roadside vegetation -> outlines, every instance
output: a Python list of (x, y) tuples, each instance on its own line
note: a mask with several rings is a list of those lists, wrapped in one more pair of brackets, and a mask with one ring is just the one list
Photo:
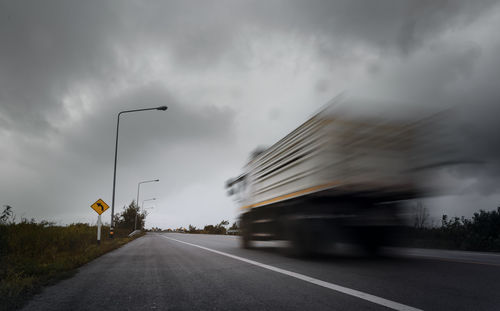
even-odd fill
[(443, 215), (440, 226), (427, 226), (428, 214), (426, 208), (420, 205), (416, 211), (414, 226), (409, 229), (409, 235), (412, 247), (450, 249), (476, 251), (489, 251), (500, 252), (500, 207), (492, 211), (486, 211), (482, 210), (474, 214), (472, 218), (458, 217), (449, 218), (447, 215)]
[(229, 225), (229, 221), (223, 220), (219, 224), (213, 225), (205, 225), (204, 228), (197, 228), (190, 224), (188, 228), (180, 227), (176, 229), (168, 229), (164, 230), (156, 227), (151, 229), (150, 231), (155, 231), (176, 232), (184, 233), (199, 234), (215, 234), (224, 235), (228, 234), (235, 235), (239, 234), (239, 227), (235, 221), (229, 228), (225, 228)]
[[(220, 234), (225, 235), (227, 232), (226, 226), (229, 225), (229, 221), (224, 220), (219, 223), (220, 224), (212, 225), (205, 225), (203, 229), (199, 229), (194, 226), (190, 225), (189, 225), (187, 230), (186, 231), (187, 233), (202, 234)], [(235, 225), (234, 223), (233, 226)]]
[[(129, 238), (128, 235), (134, 227), (130, 220), (130, 208), (136, 208), (133, 201), (129, 207), (125, 207), (122, 213), (117, 216), (117, 226), (114, 239), (109, 239), (109, 226), (103, 226), (101, 233), (101, 242), (98, 246), (96, 237), (97, 231), (97, 226), (81, 223), (76, 223), (65, 226), (57, 225), (53, 222), (22, 219), (17, 222), (11, 206), (5, 206), (0, 216), (0, 310), (11, 310), (19, 308), (33, 295), (40, 291), (42, 287), (73, 275), (78, 267), (104, 254), (125, 244), (140, 235)], [(142, 225), (145, 215), (140, 219)]]
[[(440, 224), (429, 224), (430, 217), (427, 208), (418, 201), (414, 209), (412, 224), (404, 228), (401, 233), (399, 246), (425, 248), (477, 251), (500, 252), (500, 207), (492, 211), (487, 211), (481, 210), (473, 215), (470, 219), (463, 217), (455, 217), (451, 218), (446, 215), (442, 216)], [(168, 229), (164, 231), (169, 232), (178, 232), (196, 234), (239, 234), (239, 230), (237, 223), (233, 223), (231, 227), (227, 228), (229, 221), (222, 221), (218, 224), (214, 225), (206, 225), (203, 229), (190, 225), (186, 228)], [(161, 228), (153, 228), (152, 231), (163, 231)]]
[(116, 213), (114, 219), (115, 227), (129, 230), (129, 233), (135, 229), (135, 224), (136, 216), (137, 214), (137, 229), (141, 229), (144, 228), (146, 218), (147, 214), (145, 211), (141, 212), (134, 199), (128, 206), (124, 206), (121, 213)]

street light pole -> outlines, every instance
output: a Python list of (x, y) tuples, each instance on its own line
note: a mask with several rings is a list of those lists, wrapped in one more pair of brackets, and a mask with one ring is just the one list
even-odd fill
[(156, 110), (165, 111), (167, 110), (167, 106), (161, 106), (159, 107), (153, 108), (149, 108), (130, 110), (122, 111), (118, 113), (117, 120), (116, 140), (115, 145), (114, 165), (113, 180), (112, 201), (111, 218), (110, 227), (110, 231), (109, 235), (112, 239), (114, 235), (114, 215), (115, 195), (116, 177), (117, 155), (118, 145), (119, 129), (120, 115), (126, 113), (137, 112), (151, 110)]
[[(146, 209), (144, 207), (144, 202), (154, 200), (156, 200), (156, 198), (153, 198), (149, 199), (143, 200), (141, 206), (144, 213)], [(142, 226), (141, 224), (141, 228), (142, 230)]]
[(149, 199), (143, 200), (141, 205), (144, 211), (144, 202), (154, 200), (156, 200), (156, 198), (153, 198)]
[(138, 204), (139, 201), (139, 197), (140, 185), (144, 183), (157, 182), (159, 182), (159, 179), (154, 179), (156, 180), (151, 180), (139, 182), (138, 184), (137, 199), (136, 203), (137, 207), (136, 212), (134, 226), (134, 231), (137, 230), (137, 215), (139, 211), (140, 206)]

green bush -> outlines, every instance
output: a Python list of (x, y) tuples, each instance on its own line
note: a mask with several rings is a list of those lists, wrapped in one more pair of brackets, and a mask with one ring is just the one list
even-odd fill
[(226, 230), (225, 226), (229, 224), (229, 222), (224, 220), (219, 223), (220, 224), (214, 225), (208, 225), (204, 226), (204, 229), (198, 229), (194, 226), (190, 225), (188, 226), (188, 230), (185, 230), (189, 233), (213, 234), (222, 234), (222, 235), (226, 234)]
[(413, 246), (424, 247), (432, 247), (454, 249), (478, 251), (500, 251), (500, 206), (497, 210), (491, 211), (481, 211), (473, 215), (472, 219), (460, 218), (456, 217), (448, 219), (447, 215), (443, 215), (441, 226), (436, 228), (414, 228), (412, 233), (414, 244)]

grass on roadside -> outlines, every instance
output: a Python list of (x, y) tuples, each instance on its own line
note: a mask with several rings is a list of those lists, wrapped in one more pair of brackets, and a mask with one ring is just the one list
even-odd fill
[(24, 220), (20, 223), (0, 224), (0, 310), (10, 310), (19, 308), (33, 295), (40, 291), (43, 286), (73, 275), (78, 267), (124, 244), (141, 235), (137, 235), (132, 238), (127, 237), (129, 230), (116, 230), (114, 239), (108, 239), (109, 227), (103, 227), (101, 244), (97, 246), (96, 237), (97, 227), (86, 224), (74, 224), (67, 226), (56, 226), (51, 223), (43, 221), (38, 223), (31, 221)]

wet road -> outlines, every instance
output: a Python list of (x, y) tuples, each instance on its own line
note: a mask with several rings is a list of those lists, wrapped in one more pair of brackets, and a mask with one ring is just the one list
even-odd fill
[(403, 252), (390, 250), (385, 258), (374, 259), (348, 255), (336, 256), (328, 255), (306, 259), (289, 258), (280, 253), (279, 243), (266, 242), (258, 243), (257, 248), (251, 250), (239, 249), (238, 237), (182, 234), (160, 234), (150, 233), (118, 249), (105, 255), (82, 267), (75, 276), (45, 289), (25, 306), (25, 310), (389, 310), (500, 310), (500, 255), (479, 253), (408, 249)]

